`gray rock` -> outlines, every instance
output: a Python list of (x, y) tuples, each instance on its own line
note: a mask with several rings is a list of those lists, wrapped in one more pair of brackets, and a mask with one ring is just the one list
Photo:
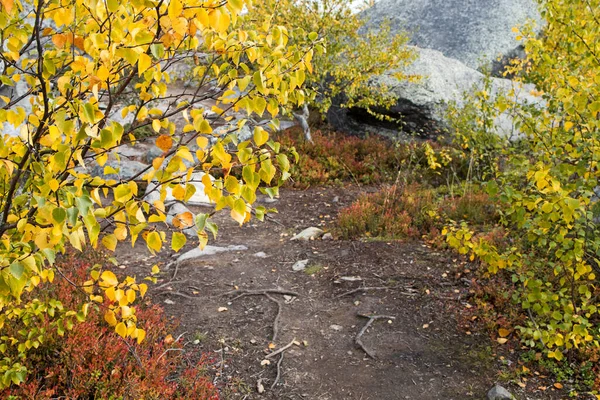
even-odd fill
[(310, 227), (305, 229), (291, 238), (292, 241), (297, 240), (303, 240), (305, 241), (312, 240), (316, 239), (320, 237), (325, 233), (322, 229), (314, 227)]
[(334, 331), (339, 331), (343, 330), (343, 326), (335, 324), (332, 325), (331, 324), (329, 328)]
[(162, 156), (163, 152), (161, 149), (154, 145), (153, 146), (149, 148), (145, 155), (145, 158), (146, 162), (151, 163), (155, 159)]
[(196, 248), (187, 252), (183, 254), (177, 258), (177, 263), (180, 263), (184, 261), (191, 260), (203, 257), (214, 255), (219, 253), (237, 251), (244, 251), (248, 249), (245, 245), (231, 245), (226, 247), (222, 247), (207, 245), (202, 249)]
[(262, 252), (258, 252), (254, 254), (255, 257), (260, 258), (266, 258), (269, 256), (266, 253), (261, 251)]
[[(372, 79), (372, 85), (388, 88), (397, 98), (397, 103), (387, 113), (403, 120), (405, 131), (434, 136), (447, 130), (446, 114), (448, 104), (452, 102), (459, 107), (464, 105), (464, 94), (483, 88), (485, 76), (457, 60), (446, 57), (437, 50), (414, 48), (419, 57), (407, 69), (407, 74), (416, 74), (422, 77), (418, 82), (399, 81), (389, 73)], [(491, 96), (515, 90), (515, 97), (519, 103), (539, 104), (541, 100), (530, 94), (535, 86), (529, 85), (521, 87), (515, 82), (507, 79), (491, 78)], [(364, 131), (364, 120), (360, 119), (362, 115), (354, 110), (341, 109), (333, 106), (328, 113), (328, 120), (339, 129), (349, 132)], [(495, 124), (496, 133), (505, 137), (519, 136), (508, 110), (496, 119)]]
[(489, 65), (500, 56), (510, 54), (520, 45), (512, 28), (525, 23), (529, 20), (536, 20), (539, 27), (542, 22), (538, 9), (538, 2), (533, 0), (380, 0), (361, 14), (367, 21), (367, 26), (377, 28), (385, 20), (389, 20), (393, 31), (407, 31), (411, 39), (411, 43), (422, 48), (428, 48), (440, 51), (446, 56), (460, 61), (475, 70), (482, 63)]
[(302, 271), (305, 270), (308, 265), (309, 261), (308, 259), (304, 259), (306, 260), (301, 260), (296, 262), (292, 267), (292, 270), (296, 272)]
[(497, 384), (492, 388), (491, 388), (487, 394), (487, 399), (490, 400), (514, 400), (515, 398), (508, 390), (501, 386)]
[(333, 240), (333, 237), (331, 233), (326, 233), (322, 236), (322, 240)]

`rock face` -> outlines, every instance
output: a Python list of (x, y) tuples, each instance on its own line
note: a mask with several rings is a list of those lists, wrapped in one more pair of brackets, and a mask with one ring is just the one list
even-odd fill
[[(397, 104), (387, 111), (380, 111), (403, 120), (405, 131), (428, 135), (436, 135), (447, 129), (445, 118), (448, 102), (454, 102), (460, 107), (464, 102), (464, 93), (471, 92), (476, 88), (481, 88), (484, 82), (485, 76), (457, 60), (446, 57), (439, 51), (414, 47), (419, 56), (407, 69), (407, 73), (421, 76), (421, 80), (417, 82), (398, 81), (390, 73), (373, 79), (372, 84), (377, 86), (386, 85), (397, 97)], [(328, 121), (337, 128), (347, 132), (358, 132), (373, 131), (366, 125), (374, 123), (376, 126), (378, 121), (365, 118), (366, 113), (361, 110), (332, 107), (328, 114)], [(534, 86), (519, 87), (515, 82), (507, 79), (492, 78), (492, 95), (503, 91), (507, 92), (514, 88), (519, 102), (538, 103), (539, 99), (530, 94)], [(508, 137), (515, 134), (511, 116), (505, 113), (496, 120), (496, 129), (498, 134)]]
[(412, 44), (422, 48), (428, 48), (440, 51), (447, 57), (454, 58), (475, 69), (483, 62), (489, 64), (499, 56), (508, 54), (519, 46), (512, 28), (525, 22), (530, 19), (541, 21), (536, 0), (379, 0), (362, 14), (368, 21), (368, 26), (377, 28), (386, 19), (390, 20), (392, 30), (396, 31), (407, 30), (410, 36)]

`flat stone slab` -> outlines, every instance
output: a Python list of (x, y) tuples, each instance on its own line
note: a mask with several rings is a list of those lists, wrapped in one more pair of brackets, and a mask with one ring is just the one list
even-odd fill
[(244, 251), (249, 249), (243, 245), (232, 245), (225, 247), (214, 246), (210, 245), (206, 245), (203, 249), (196, 248), (187, 252), (183, 254), (177, 258), (177, 263), (180, 263), (184, 261), (191, 260), (203, 257), (225, 252), (238, 251)]

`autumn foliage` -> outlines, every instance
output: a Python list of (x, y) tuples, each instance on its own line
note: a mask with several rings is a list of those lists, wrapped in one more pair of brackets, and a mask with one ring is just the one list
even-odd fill
[[(105, 323), (103, 306), (97, 305), (90, 309), (85, 321), (77, 322), (61, 336), (60, 329), (50, 317), (42, 314), (33, 320), (5, 327), (2, 334), (18, 338), (18, 331), (27, 330), (27, 326), (34, 323), (44, 331), (44, 339), (29, 351), (25, 366), (30, 373), (23, 384), (0, 392), (1, 398), (44, 399), (66, 398), (73, 399), (89, 398), (188, 399), (209, 400), (218, 398), (206, 370), (208, 364), (206, 358), (199, 354), (192, 354), (171, 336), (175, 327), (169, 322), (161, 309), (157, 305), (147, 304), (138, 308), (137, 324), (147, 332), (146, 340), (139, 344), (130, 339), (123, 339), (109, 326)], [(59, 278), (52, 284), (41, 284), (43, 298), (37, 299), (40, 304), (60, 304), (66, 309), (78, 309), (87, 302), (86, 292), (74, 289), (66, 279)], [(98, 255), (83, 257), (73, 252), (57, 261), (69, 282), (81, 282), (87, 278)], [(5, 355), (15, 354), (16, 349), (7, 348)], [(23, 300), (30, 300), (31, 294), (26, 294)]]

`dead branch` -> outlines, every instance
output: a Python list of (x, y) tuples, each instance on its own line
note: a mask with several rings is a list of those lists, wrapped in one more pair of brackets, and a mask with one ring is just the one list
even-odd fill
[(271, 386), (271, 390), (273, 390), (279, 381), (281, 376), (281, 364), (283, 360), (285, 352), (282, 352), (279, 360), (277, 364), (277, 374), (275, 380)]
[(247, 295), (259, 295), (274, 294), (278, 294), (294, 296), (298, 297), (300, 295), (296, 292), (290, 291), (282, 289), (260, 289), (256, 290), (246, 289), (240, 289), (238, 290), (234, 290), (223, 294), (224, 296), (237, 295), (232, 301), (240, 297)]
[(379, 290), (390, 290), (395, 288), (393, 287), (360, 287), (343, 293), (334, 297), (337, 298), (335, 299), (347, 296), (355, 293)]
[(409, 287), (398, 287), (400, 286), (390, 287), (385, 286), (383, 287), (365, 287), (363, 286), (343, 293), (339, 295), (335, 296), (335, 299), (347, 296), (355, 293), (379, 290), (390, 290), (402, 288), (408, 291), (406, 292), (396, 292), (399, 294), (407, 296), (417, 296), (418, 294), (416, 290)]
[(154, 290), (158, 290), (166, 287), (170, 285), (175, 284), (184, 283), (188, 281), (186, 280), (176, 281), (170, 280), (169, 281), (159, 285), (152, 288)]
[(363, 343), (361, 339), (364, 334), (374, 321), (378, 319), (390, 319), (394, 320), (395, 318), (394, 316), (378, 315), (370, 315), (358, 314), (359, 317), (367, 318), (369, 319), (365, 325), (360, 331), (355, 338), (355, 343), (370, 357), (374, 359), (376, 358), (374, 353), (367, 349)]
[(290, 343), (283, 347), (265, 356), (265, 359), (268, 359), (273, 357), (276, 355), (281, 353), (285, 351), (292, 346), (293, 346), (296, 341), (295, 337)]

